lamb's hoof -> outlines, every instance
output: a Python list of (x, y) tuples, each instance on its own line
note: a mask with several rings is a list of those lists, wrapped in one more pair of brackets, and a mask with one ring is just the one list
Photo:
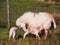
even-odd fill
[(46, 37), (45, 35), (44, 39), (48, 38)]
[(22, 38), (25, 39), (25, 37)]
[(39, 40), (41, 39), (40, 37)]
[(38, 40), (42, 39), (39, 37), (35, 39), (40, 39)]

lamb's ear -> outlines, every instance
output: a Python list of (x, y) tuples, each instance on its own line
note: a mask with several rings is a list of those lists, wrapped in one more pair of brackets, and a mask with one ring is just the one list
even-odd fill
[(29, 24), (25, 23), (25, 28), (28, 29), (28, 25)]

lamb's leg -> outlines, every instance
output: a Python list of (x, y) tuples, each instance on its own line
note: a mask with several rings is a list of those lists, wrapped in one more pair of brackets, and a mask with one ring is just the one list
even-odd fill
[(44, 38), (46, 39), (48, 34), (48, 30), (46, 28), (45, 31), (45, 37)]
[(36, 37), (40, 39), (38, 32), (33, 33), (37, 36)]
[(23, 39), (25, 38), (28, 33), (29, 32), (25, 32)]
[(10, 31), (9, 34), (9, 41), (12, 36), (12, 33)]
[(16, 32), (13, 32), (13, 38), (15, 41), (16, 33)]
[(36, 34), (36, 36), (39, 40), (40, 39), (39, 34)]

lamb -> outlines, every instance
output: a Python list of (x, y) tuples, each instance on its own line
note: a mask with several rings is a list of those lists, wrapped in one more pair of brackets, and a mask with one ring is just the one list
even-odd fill
[(18, 28), (16, 27), (12, 27), (11, 29), (10, 27), (9, 36), (9, 41), (11, 37), (15, 40), (16, 33)]
[(39, 40), (40, 38), (38, 33), (42, 31), (41, 30), (44, 28), (42, 26), (38, 27), (39, 28), (27, 26), (26, 31), (26, 33), (25, 33), (23, 38), (25, 38), (27, 34), (31, 33), (35, 35), (36, 35), (36, 36)]
[[(16, 24), (20, 29), (22, 27), (25, 32), (24, 36), (25, 34), (26, 36), (27, 31), (26, 26), (26, 24), (28, 24), (30, 28), (35, 28), (35, 29), (32, 30), (38, 30), (36, 28), (41, 27), (42, 24), (43, 27), (41, 28), (44, 28), (45, 34), (45, 39), (47, 37), (48, 31), (51, 26), (51, 21), (53, 24), (54, 28), (56, 28), (56, 24), (54, 18), (51, 14), (44, 12), (39, 12), (39, 16), (36, 12), (36, 15), (34, 17), (34, 12), (27, 12), (25, 13), (16, 20)], [(28, 30), (28, 32), (29, 32), (29, 31)], [(38, 31), (38, 32), (39, 32), (40, 31)], [(25, 39), (25, 36), (24, 37)]]

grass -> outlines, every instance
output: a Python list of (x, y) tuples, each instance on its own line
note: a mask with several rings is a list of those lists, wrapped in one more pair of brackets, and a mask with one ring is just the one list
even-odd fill
[[(52, 35), (48, 36), (48, 38), (47, 39), (44, 39), (43, 37), (41, 37), (41, 40), (39, 40), (31, 36), (29, 37), (28, 35), (25, 39), (22, 38), (23, 37), (24, 31), (22, 29), (18, 29), (16, 38), (18, 38), (15, 42), (14, 40), (8, 40), (9, 30), (6, 28), (7, 27), (7, 10), (6, 10), (6, 2), (5, 1), (4, 2), (0, 1), (1, 3), (0, 3), (0, 45), (60, 45), (60, 25), (57, 25), (57, 28), (54, 30), (54, 32), (52, 33)], [(15, 22), (16, 20), (19, 16), (22, 15), (24, 12), (27, 12), (27, 11), (32, 11), (34, 12), (37, 11), (37, 10), (41, 12), (48, 12), (54, 14), (54, 17), (56, 15), (56, 16), (60, 16), (60, 5), (59, 4), (49, 4), (50, 3), (34, 2), (34, 1), (32, 2), (32, 1), (29, 1), (27, 2), (26, 0), (25, 2), (22, 0), (22, 1), (17, 1), (17, 0), (10, 0), (10, 24), (11, 26), (15, 26)], [(58, 23), (58, 20), (57, 20), (58, 18), (56, 17), (56, 22)], [(60, 24), (60, 23), (59, 24)], [(19, 37), (19, 38), (18, 37)]]
[(10, 40), (2, 40), (0, 41), (0, 45), (59, 45), (60, 41), (60, 40), (56, 39), (48, 39), (44, 40), (42, 39), (40, 40), (32, 38), (28, 38), (24, 39), (20, 39), (15, 41), (13, 40), (8, 41)]
[(0, 45), (60, 45), (60, 32), (59, 28), (60, 30), (60, 25), (57, 25), (57, 27), (52, 34), (53, 35), (48, 36), (47, 39), (44, 39), (42, 36), (40, 40), (30, 36), (31, 37), (27, 36), (24, 40), (23, 37), (24, 31), (22, 29), (18, 29), (17, 34), (16, 38), (17, 37), (20, 36), (18, 40), (17, 38), (15, 41), (11, 39), (12, 40), (8, 40), (9, 30), (6, 28), (0, 28)]

